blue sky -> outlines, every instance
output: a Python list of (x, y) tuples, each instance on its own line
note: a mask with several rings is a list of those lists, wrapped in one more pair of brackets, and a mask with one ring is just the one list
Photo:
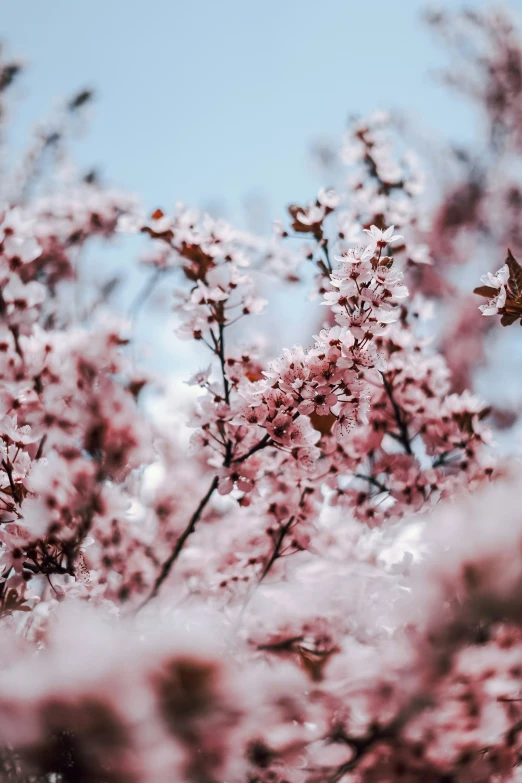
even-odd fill
[[(348, 115), (385, 107), (402, 110), (424, 129), (458, 138), (467, 138), (473, 123), (467, 107), (437, 84), (432, 73), (445, 59), (419, 18), (425, 4), (419, 0), (299, 0), (73, 0), (0, 0), (0, 34), (13, 54), (21, 55), (28, 63), (28, 72), (17, 92), (13, 130), (17, 140), (23, 139), (32, 123), (47, 112), (56, 100), (86, 85), (94, 87), (98, 93), (89, 133), (76, 145), (79, 162), (100, 167), (109, 181), (139, 194), (148, 207), (171, 206), (176, 199), (199, 207), (219, 203), (227, 217), (240, 221), (244, 199), (251, 194), (262, 194), (273, 217), (281, 213), (286, 203), (313, 197), (318, 183), (308, 158), (309, 145), (319, 137), (337, 138), (342, 132)], [(512, 0), (511, 8), (520, 8), (522, 0)], [(456, 7), (454, 0), (441, 4)], [(467, 6), (483, 5), (477, 0)]]
[[(27, 60), (27, 73), (15, 91), (10, 139), (21, 150), (34, 122), (47, 115), (58, 98), (66, 98), (87, 85), (97, 90), (89, 131), (75, 145), (75, 156), (85, 171), (95, 164), (110, 184), (135, 192), (148, 208), (170, 208), (177, 199), (193, 206), (219, 205), (222, 215), (244, 227), (244, 199), (253, 193), (266, 201), (269, 217), (283, 216), (286, 204), (312, 199), (320, 183), (310, 164), (309, 149), (316, 138), (339, 139), (348, 116), (385, 108), (400, 110), (421, 130), (436, 138), (469, 139), (478, 127), (467, 104), (438, 84), (433, 74), (445, 61), (444, 54), (420, 21), (424, 0), (173, 0), (0, 0), (0, 35), (11, 53)], [(166, 319), (172, 289), (167, 286), (141, 315), (140, 324), (148, 362), (172, 379), (171, 399), (180, 400), (188, 393), (183, 380), (208, 362), (208, 355), (173, 337), (174, 319)], [(132, 237), (114, 243), (110, 250), (94, 244), (85, 262), (84, 280), (123, 273), (123, 286), (117, 302), (124, 312), (147, 276), (134, 262), (138, 249)], [(284, 324), (279, 318), (276, 343), (287, 344), (308, 339), (310, 322), (318, 319), (319, 304), (309, 305), (302, 289), (286, 306)], [(508, 8), (522, 12), (522, 0), (510, 0)], [(447, 0), (439, 5), (459, 8), (459, 0)], [(467, 7), (484, 5), (478, 0), (468, 0)]]

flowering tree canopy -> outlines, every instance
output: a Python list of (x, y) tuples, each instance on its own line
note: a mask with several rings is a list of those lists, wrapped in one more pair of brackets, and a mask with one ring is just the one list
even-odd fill
[[(17, 783), (335, 783), (339, 781), (455, 783), (522, 779), (522, 510), (514, 450), (522, 397), (496, 393), (494, 355), (507, 351), (516, 366), (516, 330), (495, 329), (522, 319), (522, 189), (516, 178), (522, 152), (522, 46), (516, 30), (504, 14), (432, 14), (428, 21), (458, 54), (450, 82), (474, 100), (485, 121), (487, 151), (441, 149), (450, 174), (438, 189), (430, 173), (440, 165), (438, 152), (421, 164), (400, 124), (383, 112), (352, 122), (340, 147), (321, 156), (326, 184), (308, 204), (293, 204), (270, 236), (254, 236), (182, 205), (148, 214), (135, 199), (107, 188), (93, 172), (81, 177), (69, 162), (67, 138), (92, 93), (81, 91), (42, 127), (21, 162), (5, 174), (0, 215), (0, 723), (0, 779)], [(190, 399), (172, 392), (156, 365), (139, 361), (138, 317), (161, 287), (169, 303), (159, 315), (167, 325), (174, 308), (176, 335), (193, 346), (194, 366), (186, 373)], [(90, 297), (77, 297), (84, 254), (124, 236), (126, 248), (146, 244), (139, 263), (148, 277), (127, 312), (115, 295), (116, 281), (91, 279)], [(307, 289), (311, 295), (301, 345), (287, 344), (288, 322)], [(4, 58), (0, 64), (0, 119), (21, 66)]]

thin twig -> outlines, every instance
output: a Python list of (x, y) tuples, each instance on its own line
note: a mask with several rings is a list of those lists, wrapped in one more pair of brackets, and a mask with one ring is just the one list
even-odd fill
[(39, 444), (35, 457), (36, 460), (40, 459), (42, 456), (44, 446), (47, 439), (47, 434), (45, 433), (42, 437), (42, 438)]
[(354, 477), (359, 479), (364, 480), (371, 484), (380, 490), (380, 492), (389, 492), (389, 489), (387, 487), (372, 476), (368, 476), (361, 474), (354, 474)]
[(396, 422), (399, 429), (400, 441), (408, 455), (413, 455), (407, 423), (403, 418), (402, 413), (393, 395), (393, 387), (391, 383), (387, 378), (385, 374), (381, 372), (384, 388), (392, 406)]
[(275, 544), (272, 553), (265, 566), (259, 578), (258, 583), (259, 584), (263, 581), (280, 555), (282, 543), (295, 520), (295, 515), (292, 515), (286, 524), (281, 527), (275, 540)]
[(173, 566), (180, 554), (185, 543), (188, 538), (194, 531), (196, 525), (201, 515), (218, 485), (218, 477), (215, 475), (207, 491), (203, 497), (185, 529), (179, 538), (178, 538), (169, 558), (164, 562), (151, 592), (140, 607), (141, 608), (158, 595), (161, 586), (168, 576)]
[(269, 433), (266, 433), (264, 437), (256, 444), (244, 454), (236, 458), (231, 460), (231, 463), (239, 463), (244, 461), (258, 451), (261, 450), (267, 446), (273, 445)]
[(19, 339), (19, 330), (17, 325), (13, 325), (9, 327), (9, 328), (14, 340), (15, 348), (16, 352), (23, 361), (24, 359), (23, 351), (22, 350)]
[(8, 477), (11, 490), (14, 501), (21, 507), (21, 500), (18, 493), (18, 490), (15, 484), (12, 471), (12, 467), (6, 460), (2, 460), (2, 465)]
[(324, 239), (324, 245), (322, 246), (326, 260), (329, 274), (331, 274), (333, 270), (330, 258), (328, 246), (328, 240)]

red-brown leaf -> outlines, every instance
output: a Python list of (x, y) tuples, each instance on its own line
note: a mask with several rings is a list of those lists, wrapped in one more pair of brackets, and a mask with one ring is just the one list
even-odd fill
[(509, 271), (509, 279), (508, 281), (511, 291), (516, 299), (522, 296), (522, 267), (512, 254), (509, 248), (508, 250), (508, 254), (506, 261)]
[(501, 325), (504, 326), (508, 326), (512, 324), (519, 318), (519, 314), (513, 313), (504, 313), (501, 318)]
[(485, 285), (478, 287), (474, 289), (473, 293), (486, 298), (492, 298), (498, 295), (498, 289)]

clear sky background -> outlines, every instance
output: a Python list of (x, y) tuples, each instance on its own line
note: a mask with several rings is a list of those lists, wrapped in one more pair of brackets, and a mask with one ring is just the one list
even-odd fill
[[(445, 56), (419, 18), (426, 4), (420, 0), (173, 0), (0, 0), (0, 37), (7, 42), (9, 53), (25, 58), (29, 69), (16, 95), (13, 131), (17, 143), (26, 136), (33, 122), (46, 115), (57, 99), (88, 85), (98, 90), (89, 133), (77, 145), (77, 156), (82, 165), (99, 167), (109, 182), (138, 193), (148, 207), (169, 207), (178, 199), (195, 206), (219, 204), (227, 218), (240, 221), (245, 197), (262, 195), (272, 216), (280, 215), (287, 203), (312, 198), (318, 185), (308, 154), (312, 141), (322, 137), (335, 139), (342, 133), (348, 115), (383, 108), (400, 109), (422, 128), (457, 139), (469, 137), (473, 123), (468, 107), (437, 84), (433, 74)], [(456, 0), (447, 0), (438, 6), (460, 7)], [(512, 0), (509, 6), (520, 11), (522, 0)], [(466, 5), (476, 7), (484, 3), (473, 0)]]
[[(436, 82), (435, 72), (447, 62), (446, 54), (420, 20), (425, 0), (128, 0), (0, 0), (0, 35), (11, 55), (25, 59), (28, 71), (13, 92), (10, 137), (13, 146), (21, 151), (34, 123), (48, 114), (58, 99), (69, 97), (86, 86), (97, 90), (89, 131), (75, 145), (75, 157), (85, 171), (96, 166), (109, 184), (137, 193), (147, 208), (170, 209), (176, 200), (202, 208), (217, 205), (220, 213), (235, 223), (245, 227), (245, 200), (253, 196), (264, 200), (268, 218), (282, 217), (287, 204), (312, 200), (321, 184), (310, 161), (310, 146), (319, 138), (337, 141), (345, 129), (348, 116), (387, 108), (400, 111), (428, 138), (467, 141), (480, 127), (467, 103)], [(209, 361), (205, 351), (173, 337), (175, 319), (168, 318), (172, 285), (156, 292), (139, 319), (148, 361), (170, 379), (170, 399), (178, 402), (188, 394), (184, 380)], [(137, 253), (135, 238), (120, 238), (109, 250), (95, 244), (82, 264), (84, 281), (119, 274), (118, 305), (124, 313), (146, 279), (146, 271), (134, 263)], [(274, 347), (306, 341), (322, 313), (318, 302), (308, 303), (303, 289), (282, 305), (272, 293), (263, 328), (267, 334), (275, 323)], [(522, 17), (522, 0), (510, 0), (507, 7)], [(444, 0), (439, 6), (460, 9), (460, 0)], [(467, 7), (483, 6), (482, 0), (468, 0)]]

